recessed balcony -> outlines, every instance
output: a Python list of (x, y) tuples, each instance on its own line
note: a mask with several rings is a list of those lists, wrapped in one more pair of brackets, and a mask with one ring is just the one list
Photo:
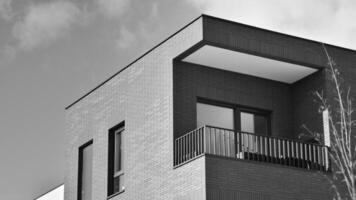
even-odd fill
[(220, 156), (240, 160), (245, 160), (268, 163), (293, 167), (298, 168), (303, 168), (309, 170), (328, 171), (330, 168), (330, 164), (328, 152), (328, 147), (321, 145), (308, 143), (299, 141), (276, 137), (268, 136), (264, 136), (243, 132), (222, 128), (205, 125), (175, 139), (174, 144), (174, 166), (178, 167), (204, 154)]

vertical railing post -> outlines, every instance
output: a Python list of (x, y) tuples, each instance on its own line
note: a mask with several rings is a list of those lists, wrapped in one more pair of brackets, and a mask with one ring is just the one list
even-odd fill
[(196, 139), (197, 143), (196, 144), (196, 149), (197, 155), (200, 155), (200, 147), (201, 145), (200, 140), (200, 136), (201, 128), (199, 128), (196, 135)]
[(264, 153), (263, 140), (263, 136), (259, 136), (259, 143), (260, 155), (259, 160), (262, 161), (264, 160)]
[(300, 160), (301, 158), (300, 153), (300, 149), (299, 151), (300, 146), (299, 142), (295, 142), (295, 146), (296, 160), (296, 166), (299, 167), (300, 167)]
[(287, 147), (287, 155), (285, 161), (286, 159), (286, 165), (290, 165), (290, 160), (291, 156), (290, 151), (290, 142), (291, 141), (287, 140), (286, 149)]
[(286, 142), (283, 138), (282, 143), (282, 159), (281, 157), (282, 161), (281, 164), (286, 165), (286, 148), (285, 150), (286, 146), (285, 142)]
[(207, 127), (205, 125), (204, 128), (204, 132), (203, 130), (204, 134), (203, 133), (204, 141), (204, 153), (209, 153), (208, 147), (209, 149), (208, 143), (210, 143), (209, 139), (207, 138), (209, 138), (208, 133)]
[(239, 154), (239, 143), (238, 138), (239, 136), (237, 131), (232, 132), (234, 133), (234, 143), (235, 155), (234, 156), (238, 158)]
[(298, 143), (300, 144), (300, 148), (301, 162), (302, 163), (301, 166), (302, 167), (304, 168), (305, 167), (304, 164), (305, 156), (303, 150), (304, 152), (304, 148), (302, 147), (304, 147), (303, 143)]
[(328, 147), (325, 146), (324, 149), (325, 147), (325, 160), (326, 170), (324, 171), (329, 171), (330, 169), (329, 154), (328, 156), (329, 151)]
[(174, 142), (174, 156), (175, 154), (174, 161), (174, 165), (177, 165), (178, 163), (178, 148), (177, 139), (175, 139)]
[(265, 161), (268, 162), (268, 161), (269, 157), (268, 159), (269, 155), (268, 150), (268, 146), (267, 137), (264, 137), (265, 152)]

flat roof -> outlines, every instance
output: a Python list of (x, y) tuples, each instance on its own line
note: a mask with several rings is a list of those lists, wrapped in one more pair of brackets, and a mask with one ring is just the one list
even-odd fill
[(180, 29), (162, 41), (130, 63), (108, 78), (102, 82), (97, 86), (82, 96), (66, 107), (65, 106), (65, 110), (69, 109), (71, 107), (99, 88), (107, 82), (109, 81), (126, 69), (128, 68), (135, 63), (158, 47), (189, 26), (196, 21), (201, 18), (209, 18), (218, 20), (234, 24), (252, 28), (255, 29), (261, 30), (267, 32), (274, 33), (283, 36), (285, 36), (297, 39), (302, 40), (313, 43), (321, 44), (322, 45), (326, 45), (330, 47), (337, 48), (342, 50), (349, 51), (352, 53), (356, 53), (356, 50), (351, 49), (334, 45), (333, 45), (326, 43), (305, 38), (300, 37), (279, 32), (262, 28), (249, 25), (229, 20), (216, 17), (204, 14), (202, 14), (196, 18)]

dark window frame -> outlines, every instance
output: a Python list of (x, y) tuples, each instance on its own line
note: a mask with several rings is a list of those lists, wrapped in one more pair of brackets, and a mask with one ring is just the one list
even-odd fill
[(271, 136), (272, 134), (271, 126), (272, 122), (272, 111), (264, 109), (257, 108), (249, 106), (242, 105), (224, 102), (222, 101), (215, 100), (199, 97), (197, 97), (196, 101), (196, 105), (198, 103), (208, 104), (216, 106), (224, 107), (233, 109), (234, 111), (234, 130), (236, 131), (240, 131), (241, 133), (241, 124), (240, 113), (243, 112), (259, 115), (265, 117), (267, 120), (267, 132), (266, 136)]
[[(114, 189), (114, 184), (115, 178), (119, 178), (121, 176), (123, 177), (125, 173), (124, 172), (123, 151), (124, 145), (123, 141), (123, 137), (125, 129), (125, 121), (123, 121), (108, 130), (108, 165), (107, 190), (107, 194), (108, 198), (110, 198), (119, 194), (125, 191), (125, 189), (120, 190), (115, 192)], [(115, 160), (116, 150), (116, 136), (117, 134), (121, 134), (121, 169), (118, 173), (116, 170), (116, 164)]]
[(78, 148), (78, 171), (77, 188), (77, 198), (78, 200), (82, 200), (82, 183), (83, 173), (82, 175), (83, 169), (83, 150), (87, 147), (93, 144), (93, 139), (90, 140), (82, 145)]
[[(124, 174), (123, 164), (124, 162), (123, 157), (123, 153), (124, 143), (122, 142), (123, 138), (123, 134), (125, 130), (125, 128), (124, 126), (119, 128), (114, 131), (114, 138), (115, 142), (114, 146), (114, 175), (113, 175), (115, 178)], [(117, 152), (118, 148), (117, 140), (118, 135), (120, 135), (120, 149), (120, 162), (119, 166), (120, 168), (118, 171), (117, 160), (117, 156), (115, 156), (119, 153)]]

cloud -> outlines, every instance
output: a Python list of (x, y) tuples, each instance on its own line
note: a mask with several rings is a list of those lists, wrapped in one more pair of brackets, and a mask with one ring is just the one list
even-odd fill
[(211, 15), (260, 27), (270, 29), (304, 37), (311, 39), (330, 43), (351, 48), (356, 49), (356, 24), (349, 21), (356, 18), (356, 2), (351, 0), (341, 0), (337, 1), (331, 0), (316, 0), (312, 1), (306, 0), (293, 1), (279, 0), (271, 0), (267, 1), (259, 0), (223, 0), (219, 1), (213, 0), (185, 0), (201, 12)]
[(137, 16), (130, 18), (134, 20), (127, 20), (121, 23), (121, 28), (120, 26), (116, 35), (117, 39), (116, 40), (116, 47), (120, 50), (124, 50), (130, 47), (135, 46), (139, 46), (143, 48), (147, 43), (147, 41), (152, 40), (151, 36), (153, 32), (157, 31), (157, 24), (160, 13), (160, 6), (158, 2), (151, 2), (141, 3), (141, 1), (139, 5), (132, 2), (131, 6), (135, 10), (141, 14), (143, 19), (137, 20)]
[(70, 29), (73, 24), (77, 22), (80, 15), (80, 10), (72, 3), (68, 1), (53, 1), (55, 2), (45, 3), (30, 6), (24, 16), (22, 20), (19, 21), (14, 25), (13, 32), (14, 37), (18, 40), (20, 48), (25, 49), (31, 49), (40, 45), (47, 44), (65, 35)]
[(8, 68), (7, 67), (8, 63), (12, 61), (15, 58), (16, 52), (15, 48), (11, 47), (13, 46), (6, 45), (1, 49), (0, 50), (0, 69)]
[(99, 7), (99, 11), (100, 9), (101, 13), (110, 18), (120, 17), (126, 12), (129, 7), (130, 0), (95, 0), (96, 3)]
[(116, 42), (118, 48), (121, 49), (125, 49), (131, 46), (135, 41), (135, 37), (134, 33), (128, 30), (127, 28), (123, 27), (120, 30), (118, 38)]
[(12, 1), (13, 0), (0, 0), (0, 17), (6, 20), (8, 20), (12, 18), (13, 14), (11, 5)]

